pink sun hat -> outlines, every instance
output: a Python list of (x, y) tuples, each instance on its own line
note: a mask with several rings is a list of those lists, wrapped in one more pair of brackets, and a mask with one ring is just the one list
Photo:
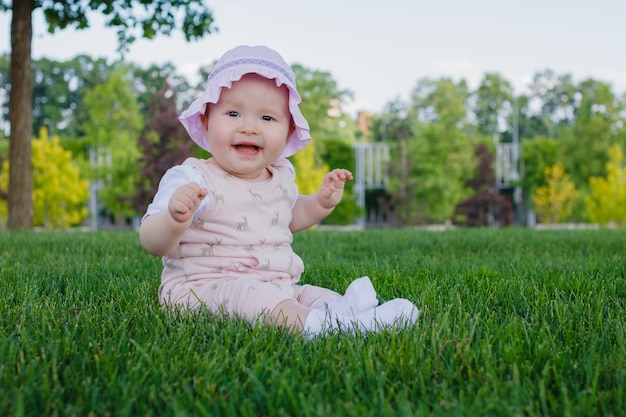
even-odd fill
[(209, 74), (203, 94), (198, 98), (180, 115), (179, 119), (194, 142), (210, 153), (210, 148), (205, 136), (204, 127), (200, 119), (200, 114), (205, 114), (207, 107), (207, 103), (217, 103), (222, 87), (231, 88), (232, 83), (241, 79), (243, 75), (253, 73), (276, 81), (277, 86), (285, 85), (289, 92), (289, 109), (295, 125), (295, 130), (289, 138), (286, 146), (281, 156), (286, 157), (293, 155), (306, 146), (311, 140), (309, 125), (300, 110), (299, 105), (301, 98), (296, 88), (295, 75), (289, 66), (277, 52), (265, 46), (252, 46), (242, 45), (229, 50), (219, 59), (211, 73)]

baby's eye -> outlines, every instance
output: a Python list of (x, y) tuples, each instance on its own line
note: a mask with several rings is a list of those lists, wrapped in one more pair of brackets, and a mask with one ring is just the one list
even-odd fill
[(273, 116), (265, 115), (260, 118), (265, 121), (270, 121), (274, 120)]
[(229, 111), (227, 114), (231, 117), (238, 117), (239, 115), (240, 114), (236, 111)]

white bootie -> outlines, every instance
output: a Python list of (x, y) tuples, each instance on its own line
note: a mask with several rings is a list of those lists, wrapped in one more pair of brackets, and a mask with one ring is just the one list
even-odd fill
[(321, 301), (314, 303), (310, 308), (317, 309), (325, 309), (331, 314), (338, 316), (342, 316), (351, 314), (355, 315), (378, 306), (378, 299), (374, 288), (369, 277), (365, 276), (353, 281), (347, 288), (344, 295), (329, 302)]
[(319, 334), (340, 330), (345, 331), (371, 332), (392, 327), (398, 328), (413, 325), (419, 317), (419, 311), (409, 300), (398, 298), (387, 302), (379, 306), (375, 291), (369, 277), (362, 277), (352, 282), (346, 290), (345, 295), (327, 303), (323, 302), (313, 305), (304, 324), (304, 334), (311, 338)]
[(369, 332), (376, 331), (387, 328), (397, 328), (408, 327), (415, 324), (419, 316), (419, 311), (411, 301), (401, 298), (397, 298), (384, 303), (377, 307), (363, 312), (354, 316), (352, 320), (348, 317), (349, 325), (353, 328), (362, 332)]

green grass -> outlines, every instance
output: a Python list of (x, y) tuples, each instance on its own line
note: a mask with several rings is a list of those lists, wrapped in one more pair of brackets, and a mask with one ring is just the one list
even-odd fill
[(271, 327), (258, 327), (205, 314), (177, 315), (161, 310), (156, 299), (161, 261), (143, 252), (134, 232), (68, 233), (1, 232), (0, 242), (0, 415), (59, 416), (112, 416), (161, 415), (226, 416), (236, 415), (361, 416), (411, 415), (458, 416), (626, 416), (626, 233), (617, 231), (539, 231), (516, 229), (436, 231), (397, 230), (357, 232), (311, 231), (296, 235), (295, 247), (308, 266), (302, 280), (343, 292), (352, 279), (370, 275), (382, 301), (401, 296), (413, 300), (424, 313), (415, 328), (363, 336), (336, 335), (310, 341)]

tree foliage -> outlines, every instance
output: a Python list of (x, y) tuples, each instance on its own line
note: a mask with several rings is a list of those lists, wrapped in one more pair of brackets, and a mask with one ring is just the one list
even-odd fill
[[(206, 6), (202, 0), (154, 0), (148, 1), (140, 0), (136, 1), (130, 0), (121, 1), (115, 0), (67, 0), (63, 1), (47, 0), (34, 0), (33, 9), (42, 8), (48, 27), (48, 32), (51, 33), (71, 27), (80, 30), (90, 28), (89, 18), (91, 13), (99, 13), (106, 17), (106, 26), (116, 29), (120, 50), (124, 51), (139, 37), (151, 39), (160, 34), (169, 35), (176, 29), (180, 29), (187, 41), (199, 39), (215, 30), (213, 17), (211, 9)], [(11, 8), (11, 0), (3, 0), (0, 4), (0, 10), (7, 10)]]
[(502, 126), (510, 120), (510, 115), (512, 111), (513, 89), (510, 83), (498, 74), (492, 73), (486, 73), (478, 88), (473, 95), (476, 102), (474, 111), (479, 133), (486, 135), (490, 137), (501, 132)]
[[(354, 175), (355, 171), (355, 161), (354, 150), (350, 143), (344, 140), (328, 140), (323, 143), (322, 159), (326, 165), (332, 168), (344, 168), (350, 170)], [(348, 181), (345, 185), (343, 200), (323, 222), (325, 224), (345, 225), (354, 223), (362, 213), (356, 202), (354, 192), (354, 181)]]
[(73, 131), (74, 135), (69, 135), (68, 128), (78, 126), (72, 119), (80, 115), (82, 106), (82, 98), (85, 92), (106, 80), (109, 71), (105, 60), (94, 60), (86, 55), (82, 55), (70, 60), (63, 62), (54, 61), (45, 57), (35, 61), (33, 67), (33, 98), (32, 102), (33, 114), (33, 132), (38, 132), (45, 126), (51, 133), (71, 137), (78, 133)]
[[(304, 194), (316, 192), (320, 185), (324, 174), (330, 169), (339, 168), (354, 170), (354, 156), (350, 144), (354, 142), (356, 135), (356, 123), (342, 111), (342, 106), (353, 96), (349, 90), (341, 90), (329, 72), (309, 69), (299, 64), (293, 64), (292, 68), (296, 76), (299, 92), (303, 100), (300, 107), (309, 124), (313, 139), (311, 144), (296, 154), (291, 159), (296, 169), (299, 191)], [(343, 201), (323, 222), (329, 224), (348, 224), (354, 221), (359, 211), (352, 194), (352, 182), (347, 182)]]
[(188, 136), (183, 126), (179, 123), (176, 105), (176, 94), (166, 81), (161, 89), (154, 94), (148, 101), (147, 109), (148, 121), (138, 140), (138, 148), (142, 156), (139, 164), (140, 174), (137, 178), (136, 192), (134, 198), (134, 207), (139, 213), (144, 212), (156, 193), (158, 184), (165, 171), (175, 165), (181, 164), (185, 159), (193, 154), (194, 143)]
[[(163, 64), (152, 64), (144, 68), (134, 65), (128, 65), (133, 90), (141, 107), (141, 112), (146, 120), (150, 120), (153, 116), (154, 109), (150, 108), (150, 103), (157, 97), (167, 93), (168, 98), (175, 93), (174, 108), (175, 112), (185, 107), (191, 102), (194, 97), (193, 90), (186, 78), (176, 72), (176, 68), (172, 63), (168, 62)], [(190, 92), (191, 97), (187, 97)]]
[(408, 148), (412, 137), (412, 130), (411, 121), (408, 116), (408, 105), (397, 100), (387, 104), (383, 114), (376, 118), (370, 127), (373, 137), (384, 143), (389, 143), (390, 147), (389, 182), (388, 188), (389, 196), (387, 206), (382, 208), (395, 223), (400, 226), (409, 224), (419, 217), (421, 203), (414, 198), (415, 191), (419, 184), (419, 180), (412, 175), (412, 171), (414, 164)]
[(34, 192), (34, 225), (49, 228), (65, 227), (78, 225), (87, 215), (86, 202), (88, 198), (88, 181), (80, 177), (78, 168), (72, 160), (72, 154), (61, 147), (59, 137), (55, 135), (52, 139), (49, 139), (46, 128), (42, 128), (39, 139), (33, 142)]
[[(34, 205), (34, 225), (50, 229), (55, 228), (64, 228), (78, 225), (87, 217), (88, 181), (80, 176), (79, 170), (72, 158), (71, 152), (62, 148), (58, 134), (50, 138), (46, 128), (42, 128), (38, 137), (32, 141), (33, 151), (32, 158), (34, 181), (33, 197)], [(5, 161), (0, 177), (0, 189), (6, 190), (8, 183), (8, 161)], [(0, 217), (6, 220), (7, 208), (6, 201), (0, 200)]]
[(448, 220), (452, 217), (456, 205), (470, 194), (465, 182), (472, 174), (475, 165), (473, 151), (475, 145), (472, 138), (464, 128), (467, 113), (466, 102), (469, 94), (466, 83), (462, 81), (457, 84), (447, 78), (438, 81), (424, 80), (418, 84), (413, 96), (413, 106), (410, 113), (413, 115), (411, 128), (412, 136), (408, 144), (408, 154), (412, 160), (411, 176), (419, 181), (412, 197), (420, 203), (418, 211), (413, 213), (413, 218), (408, 222), (436, 221), (440, 222)]
[(619, 131), (624, 129), (624, 119), (622, 113), (624, 106), (616, 98), (609, 85), (605, 83), (592, 80), (585, 80), (580, 85), (579, 91), (580, 95), (580, 102), (575, 110), (576, 114), (572, 133), (563, 137), (563, 161), (567, 170), (571, 175), (574, 182), (586, 188), (590, 177), (603, 175), (608, 159), (607, 151), (614, 142), (615, 136)]
[(545, 168), (546, 185), (538, 188), (532, 197), (537, 215), (541, 222), (547, 224), (554, 224), (561, 223), (568, 219), (572, 212), (573, 205), (580, 196), (574, 184), (569, 178), (562, 163), (557, 162), (554, 166)]
[(107, 211), (119, 220), (136, 214), (133, 204), (139, 172), (138, 161), (140, 154), (137, 144), (137, 139), (143, 126), (143, 119), (125, 67), (121, 67), (112, 73), (106, 83), (96, 87), (85, 95), (84, 99), (89, 119), (84, 131), (91, 145), (90, 165), (91, 169), (91, 180), (101, 184), (98, 195)]
[(303, 100), (299, 107), (308, 121), (315, 140), (320, 142), (332, 139), (352, 139), (354, 135), (354, 124), (352, 120), (352, 130), (342, 135), (342, 128), (346, 126), (346, 118), (340, 108), (353, 96), (350, 91), (340, 89), (336, 82), (328, 72), (309, 69), (299, 64), (295, 64), (291, 66), (295, 74), (299, 92)]
[(558, 75), (549, 69), (537, 72), (534, 76), (533, 80), (529, 87), (533, 97), (540, 105), (540, 112), (527, 114), (535, 120), (533, 133), (543, 135), (552, 138), (558, 137), (561, 129), (572, 125), (574, 120), (575, 114), (576, 98), (577, 90), (569, 74)]
[[(310, 123), (313, 140), (313, 167), (348, 167), (353, 161), (352, 142), (362, 140), (385, 142), (391, 146), (390, 187), (383, 193), (389, 219), (397, 225), (404, 225), (444, 221), (454, 215), (466, 203), (479, 211), (495, 203), (494, 195), (478, 190), (471, 185), (486, 162), (474, 153), (476, 145), (497, 138), (501, 142), (511, 142), (514, 137), (520, 138), (523, 173), (518, 185), (523, 187), (524, 205), (532, 209), (532, 197), (540, 187), (548, 186), (545, 170), (560, 161), (583, 198), (592, 194), (590, 178), (607, 178), (608, 150), (611, 144), (626, 146), (626, 96), (616, 94), (608, 83), (591, 79), (575, 83), (570, 75), (546, 70), (536, 73), (526, 95), (513, 96), (510, 82), (498, 74), (486, 73), (477, 89), (471, 92), (464, 80), (436, 79), (419, 79), (409, 102), (391, 101), (381, 114), (373, 115), (369, 137), (359, 137), (354, 120), (341, 109), (352, 98), (349, 91), (340, 89), (330, 73), (295, 64), (293, 68), (297, 75), (299, 90), (304, 100), (300, 107)], [(0, 61), (0, 98), (2, 102), (2, 131), (8, 134), (10, 124), (20, 132), (29, 131), (28, 144), (13, 139), (0, 142), (0, 160), (28, 154), (31, 139), (42, 126), (61, 137), (61, 145), (72, 152), (74, 158), (88, 159), (87, 151), (98, 136), (90, 125), (93, 115), (85, 100), (87, 93), (104, 84), (122, 63), (82, 55), (64, 63), (44, 58), (33, 62), (32, 95), (29, 100), (32, 111), (27, 111), (24, 97), (7, 106), (7, 97), (15, 92), (9, 74), (23, 74), (20, 69), (10, 71), (9, 55), (2, 55)], [(160, 158), (148, 152), (162, 152), (163, 159), (150, 164), (155, 173), (142, 173), (144, 179), (163, 170), (178, 143), (178, 149), (191, 141), (172, 139), (167, 130), (179, 125), (174, 115), (190, 101), (196, 91), (170, 64), (142, 68), (129, 64), (125, 75), (138, 102), (139, 112), (148, 122), (141, 140), (144, 158)], [(67, 19), (67, 26), (57, 25), (54, 30), (75, 25), (70, 18), (96, 14), (125, 16), (120, 10), (132, 3), (137, 13), (164, 2), (126, 2), (120, 6), (117, 2), (111, 15), (105, 13), (113, 1), (81, 1), (55, 2), (51, 0), (14, 2), (0, 0), (0, 9), (11, 11), (15, 4), (31, 9), (57, 7), (55, 19)], [(109, 187), (100, 193), (111, 192), (111, 204), (124, 202), (126, 212), (141, 211), (153, 191), (140, 184), (132, 195), (130, 186), (121, 194), (114, 196), (120, 189)], [(21, 175), (10, 175), (20, 193), (28, 188), (27, 159), (25, 166), (10, 164)], [(350, 206), (351, 190), (347, 188), (345, 200), (332, 216), (351, 218), (358, 210)], [(574, 221), (590, 220), (582, 197), (573, 207), (570, 219)], [(178, 2), (166, 2), (179, 23), (185, 8), (176, 9)], [(169, 104), (155, 102), (169, 100), (161, 90), (166, 81), (175, 97)], [(21, 199), (18, 214), (23, 218), (29, 214), (26, 200)], [(127, 32), (130, 41), (144, 29), (139, 25)], [(100, 147), (100, 161), (114, 158), (112, 153)], [(139, 167), (123, 175), (135, 179)], [(137, 155), (133, 144), (125, 156)], [(24, 115), (33, 119), (30, 124), (21, 119)], [(137, 204), (133, 197), (141, 198), (143, 206)], [(112, 176), (103, 174), (103, 184)], [(139, 24), (130, 19), (124, 25)], [(304, 171), (296, 166), (299, 176)], [(10, 193), (5, 198), (16, 198)], [(108, 117), (104, 111), (99, 116)]]
[(115, 64), (109, 64), (104, 58), (95, 58), (85, 55), (79, 55), (69, 60), (60, 62), (44, 58), (34, 61), (33, 69), (34, 73), (33, 96), (33, 132), (37, 132), (43, 127), (47, 128), (51, 133), (59, 135), (62, 139), (63, 146), (71, 151), (77, 157), (85, 157), (89, 144), (85, 142), (85, 133), (84, 129), (88, 121), (84, 99), (87, 92), (104, 83), (115, 68)]
[(324, 175), (329, 171), (329, 167), (325, 164), (320, 165), (316, 165), (314, 154), (314, 147), (310, 145), (297, 152), (292, 158), (294, 166), (296, 169), (296, 182), (300, 194), (312, 194), (317, 192), (323, 180)]
[(589, 179), (591, 191), (585, 202), (591, 221), (601, 224), (613, 223), (621, 227), (626, 227), (626, 166), (624, 166), (624, 156), (623, 151), (620, 145), (615, 144), (608, 150), (609, 160), (606, 165), (606, 177), (592, 177)]
[(494, 164), (494, 158), (493, 154), (485, 143), (481, 143), (476, 147), (475, 156), (477, 161), (474, 176), (466, 181), (466, 186), (472, 190), (474, 194), (459, 203), (455, 209), (455, 221), (460, 224), (473, 227), (499, 225), (506, 226), (512, 224), (513, 210), (511, 202), (503, 195), (499, 193), (495, 186), (496, 180), (496, 176), (493, 168)]
[(11, 46), (9, 108), (9, 118), (11, 126), (9, 156), (10, 162), (8, 207), (9, 213), (8, 228), (32, 228), (33, 207), (32, 192), (33, 185), (31, 159), (32, 103), (32, 17), (34, 10), (41, 8), (46, 19), (49, 33), (72, 25), (79, 30), (89, 27), (89, 12), (96, 12), (106, 16), (106, 26), (118, 28), (119, 51), (126, 51), (129, 45), (139, 36), (151, 39), (158, 34), (170, 35), (173, 30), (181, 28), (186, 40), (200, 39), (214, 29), (212, 10), (201, 0), (156, 0), (152, 1), (136, 0), (117, 1), (113, 0), (68, 0), (64, 1), (48, 0), (0, 0), (0, 11), (12, 11), (11, 31)]
[(546, 168), (551, 167), (557, 163), (561, 154), (559, 140), (539, 136), (532, 139), (528, 139), (522, 142), (522, 158), (524, 169), (524, 175), (520, 182), (529, 195), (533, 195), (537, 188), (546, 185), (546, 179), (545, 172)]

